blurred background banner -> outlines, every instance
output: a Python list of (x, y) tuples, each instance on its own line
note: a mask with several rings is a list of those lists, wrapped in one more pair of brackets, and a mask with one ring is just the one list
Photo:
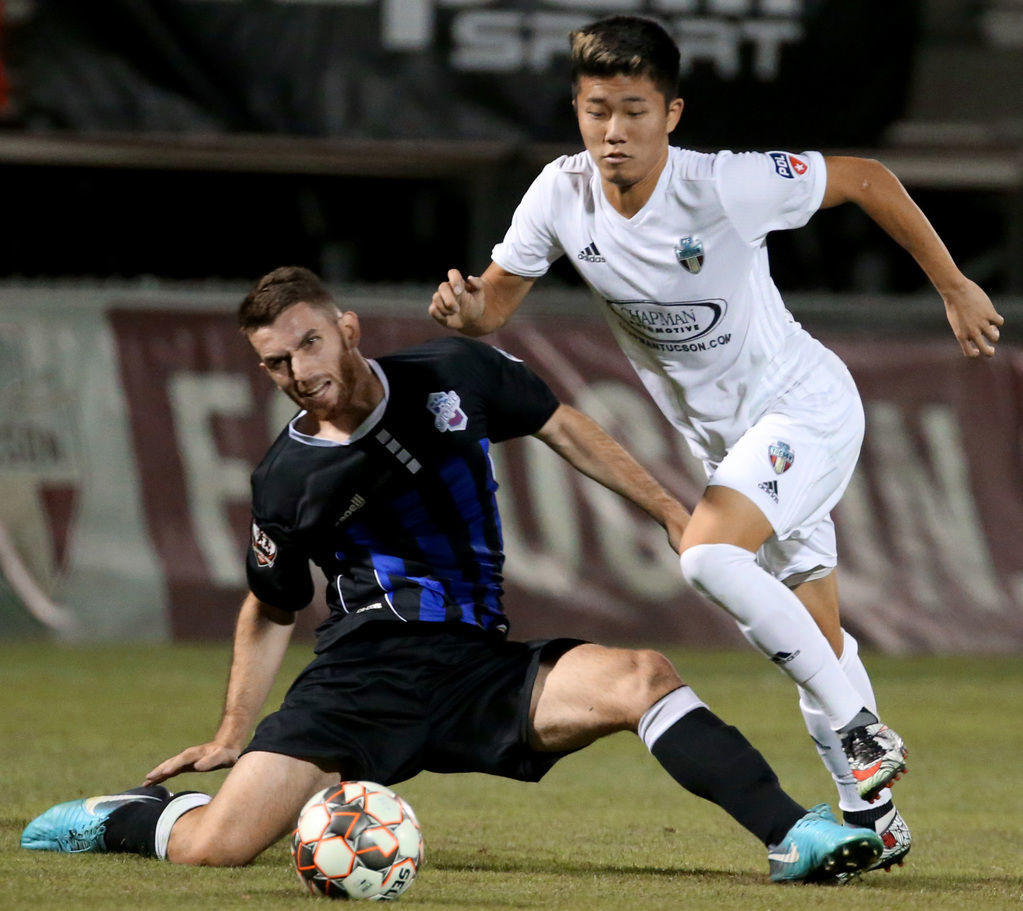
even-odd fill
[(16, 107), (31, 129), (85, 132), (235, 132), (360, 139), (439, 139), (575, 141), (567, 68), (568, 31), (600, 17), (621, 13), (646, 15), (662, 21), (681, 45), (684, 95), (689, 100), (684, 127), (686, 144), (743, 145), (751, 133), (773, 147), (815, 148), (824, 145), (872, 143), (904, 110), (919, 36), (920, 14), (916, 0), (889, 0), (881, 6), (844, 0), (270, 0), (243, 2), (224, 0), (46, 0), (20, 23), (11, 45), (18, 74)]
[[(294, 409), (257, 369), (254, 357), (235, 328), (231, 310), (245, 289), (219, 294), (203, 288), (111, 288), (100, 285), (47, 289), (0, 286), (0, 339), (4, 366), (0, 391), (0, 514), (44, 591), (79, 622), (68, 638), (208, 639), (229, 637), (243, 592), (250, 472)], [(841, 334), (824, 337), (849, 364), (864, 397), (869, 426), (860, 467), (838, 510), (845, 625), (865, 644), (889, 651), (1002, 651), (1023, 648), (1023, 516), (1019, 442), (1023, 435), (1023, 351), (1007, 345), (991, 363), (966, 361), (952, 340), (913, 341)], [(616, 497), (572, 471), (543, 445), (526, 438), (495, 449), (504, 517), (507, 603), (515, 636), (575, 635), (603, 640), (722, 646), (742, 641), (724, 614), (687, 590), (660, 527)], [(528, 308), (490, 341), (527, 360), (565, 400), (599, 419), (690, 506), (703, 487), (703, 471), (653, 406), (601, 320), (581, 296), (562, 308)], [(363, 315), (363, 352), (373, 356), (440, 333), (423, 312), (428, 290), (400, 295), (364, 288), (339, 290), (339, 299)], [(0, 637), (43, 632), (46, 622), (30, 615), (5, 583), (0, 588)], [(323, 617), (321, 596), (300, 617), (305, 632)]]

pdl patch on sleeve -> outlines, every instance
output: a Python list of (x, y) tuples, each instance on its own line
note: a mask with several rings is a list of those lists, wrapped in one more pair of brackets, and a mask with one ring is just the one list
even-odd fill
[(767, 153), (774, 163), (775, 170), (780, 176), (787, 179), (793, 179), (806, 173), (809, 169), (809, 162), (798, 156), (784, 152), (776, 151)]
[(252, 540), (251, 544), (257, 563), (261, 567), (273, 567), (278, 551), (278, 547), (266, 533), (253, 520), (252, 525)]

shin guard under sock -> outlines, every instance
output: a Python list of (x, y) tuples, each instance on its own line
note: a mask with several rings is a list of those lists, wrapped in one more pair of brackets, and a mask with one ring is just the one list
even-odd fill
[(173, 795), (164, 788), (157, 786), (164, 794), (156, 795), (157, 788), (137, 789), (144, 794), (152, 793), (159, 799), (137, 800), (114, 810), (106, 820), (104, 842), (109, 852), (130, 853), (166, 859), (167, 847), (171, 827), (185, 812), (210, 802), (210, 796), (201, 792), (185, 791)]
[(780, 843), (788, 830), (807, 812), (783, 791), (774, 772), (761, 755), (736, 728), (729, 726), (704, 706), (688, 712), (648, 746), (652, 754), (677, 782), (692, 793), (718, 805), (767, 845)]
[(135, 789), (143, 799), (127, 803), (111, 812), (105, 823), (104, 842), (108, 851), (120, 853), (132, 853), (151, 857), (156, 855), (154, 839), (157, 821), (174, 796), (163, 786), (156, 786), (151, 788)]

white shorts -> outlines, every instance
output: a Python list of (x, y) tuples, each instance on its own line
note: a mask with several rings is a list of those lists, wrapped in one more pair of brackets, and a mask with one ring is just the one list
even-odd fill
[(858, 391), (845, 365), (833, 354), (820, 368), (786, 394), (735, 442), (719, 465), (707, 465), (710, 485), (726, 486), (744, 494), (759, 507), (775, 531), (757, 553), (758, 564), (790, 586), (828, 574), (838, 562), (835, 530), (830, 514), (847, 487), (857, 463), (864, 432), (864, 414)]

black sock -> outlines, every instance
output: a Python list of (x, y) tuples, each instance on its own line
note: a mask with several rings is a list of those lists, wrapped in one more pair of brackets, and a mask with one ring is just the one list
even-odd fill
[(807, 812), (783, 791), (774, 772), (761, 755), (736, 728), (727, 725), (707, 708), (700, 707), (687, 713), (659, 737), (651, 749), (652, 754), (678, 783), (691, 792), (718, 805), (768, 846), (780, 843), (786, 833)]
[(865, 828), (876, 829), (875, 823), (882, 817), (888, 814), (893, 808), (893, 801), (890, 799), (881, 806), (858, 811), (843, 811), (843, 820), (846, 824)]
[(156, 856), (155, 835), (158, 818), (174, 796), (163, 786), (154, 786), (131, 789), (123, 793), (137, 793), (142, 797), (156, 799), (141, 799), (127, 803), (111, 812), (106, 821), (104, 840), (107, 850), (111, 852), (139, 854), (145, 856)]

